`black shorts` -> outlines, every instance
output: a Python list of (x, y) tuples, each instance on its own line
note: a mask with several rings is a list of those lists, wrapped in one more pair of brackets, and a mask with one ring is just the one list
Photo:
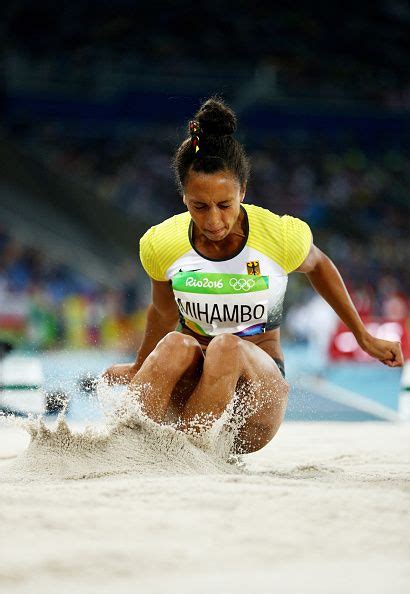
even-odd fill
[(285, 370), (284, 361), (280, 359), (274, 358), (273, 359), (277, 365), (284, 379), (285, 379)]

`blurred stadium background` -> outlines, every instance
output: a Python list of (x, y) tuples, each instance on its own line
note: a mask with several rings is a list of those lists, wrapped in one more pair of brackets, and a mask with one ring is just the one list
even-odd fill
[[(410, 6), (403, 0), (382, 0), (374, 2), (280, 6), (238, 1), (233, 7), (223, 0), (191, 3), (176, 0), (168, 7), (153, 2), (146, 5), (126, 0), (59, 3), (17, 0), (1, 4), (2, 54), (0, 80), (0, 340), (42, 358), (48, 378), (64, 383), (76, 374), (101, 371), (105, 364), (134, 356), (144, 329), (144, 311), (149, 299), (149, 287), (138, 260), (138, 238), (150, 226), (183, 209), (170, 168), (171, 157), (201, 99), (216, 93), (226, 99), (238, 113), (240, 136), (252, 158), (252, 175), (246, 201), (306, 219), (312, 227), (316, 244), (337, 263), (361, 315), (379, 336), (407, 340), (410, 286), (410, 75)], [(294, 387), (289, 409), (289, 418), (388, 418), (397, 411), (401, 372), (367, 360), (321, 299), (315, 298), (302, 274), (290, 279), (283, 332), (288, 376)], [(80, 397), (71, 410), (84, 414)]]

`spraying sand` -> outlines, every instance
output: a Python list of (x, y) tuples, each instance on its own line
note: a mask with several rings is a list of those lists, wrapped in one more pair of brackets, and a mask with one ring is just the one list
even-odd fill
[(403, 593), (410, 590), (409, 483), (410, 430), (409, 426), (380, 423), (285, 423), (271, 444), (259, 452), (243, 457), (244, 465), (229, 455), (226, 445), (230, 438), (217, 425), (208, 437), (195, 437), (133, 417), (119, 420), (104, 427), (73, 431), (62, 418), (52, 431), (41, 422), (22, 423), (27, 429), (5, 424), (0, 431), (1, 528), (0, 585), (6, 594), (23, 593), (173, 593), (238, 592), (323, 593)]

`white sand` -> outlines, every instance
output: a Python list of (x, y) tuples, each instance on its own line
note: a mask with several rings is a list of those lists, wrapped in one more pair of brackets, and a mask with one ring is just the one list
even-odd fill
[(148, 449), (139, 457), (137, 449), (146, 446), (132, 436), (139, 430), (124, 429), (119, 435), (84, 445), (83, 438), (38, 436), (25, 454), (29, 438), (23, 430), (12, 427), (0, 428), (0, 591), (7, 593), (162, 593), (255, 592), (335, 594), (343, 593), (402, 594), (410, 591), (410, 467), (410, 426), (382, 423), (286, 423), (271, 444), (258, 453), (245, 457), (246, 471), (218, 461), (214, 463), (195, 448), (169, 439), (159, 466), (154, 458), (150, 467)]

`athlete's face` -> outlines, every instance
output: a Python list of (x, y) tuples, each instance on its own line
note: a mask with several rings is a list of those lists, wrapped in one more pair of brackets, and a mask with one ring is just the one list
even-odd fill
[(230, 172), (223, 171), (210, 174), (193, 172), (188, 175), (184, 188), (183, 199), (199, 232), (212, 241), (220, 241), (227, 237), (239, 219), (240, 205), (245, 195), (245, 188), (241, 188), (240, 183)]

